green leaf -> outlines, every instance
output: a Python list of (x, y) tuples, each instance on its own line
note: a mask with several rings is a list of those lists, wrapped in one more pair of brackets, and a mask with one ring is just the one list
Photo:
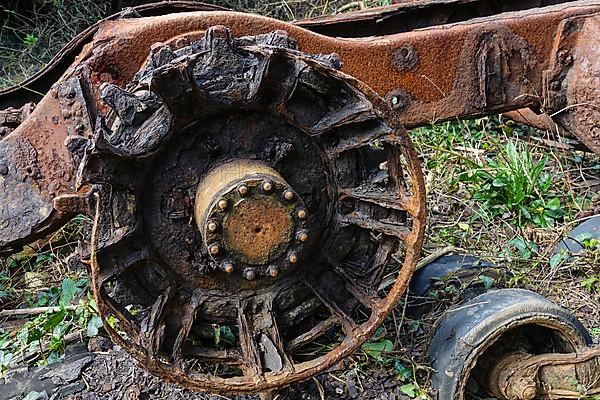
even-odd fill
[(407, 381), (413, 377), (413, 372), (411, 368), (407, 367), (398, 360), (396, 360), (394, 364), (394, 368), (397, 374), (398, 374), (398, 378), (403, 382)]
[(550, 259), (549, 263), (551, 268), (556, 268), (560, 266), (564, 261), (568, 259), (569, 255), (565, 252), (561, 250), (553, 255)]
[(64, 320), (66, 313), (64, 310), (60, 310), (60, 311), (55, 313), (50, 316), (44, 325), (43, 328), (46, 332), (50, 332), (54, 330), (55, 326), (56, 327)]
[(393, 343), (389, 339), (385, 339), (380, 341), (374, 342), (367, 342), (362, 345), (362, 350), (369, 356), (375, 359), (380, 360), (383, 353), (390, 353), (393, 349)]
[(219, 330), (220, 331), (220, 335), (222, 342), (227, 344), (230, 345), (235, 345), (236, 343), (236, 337), (229, 326), (221, 326)]
[(403, 385), (400, 387), (400, 391), (411, 398), (415, 398), (416, 396), (416, 392), (417, 388), (415, 384), (411, 383)]
[(22, 399), (25, 400), (36, 400), (47, 399), (48, 397), (47, 393), (44, 391), (41, 392), (31, 391)]
[(24, 326), (21, 330), (20, 329), (16, 335), (16, 337), (17, 341), (22, 344), (27, 344), (29, 339), (29, 330), (27, 326)]
[(484, 285), (485, 289), (489, 289), (493, 287), (495, 283), (495, 280), (491, 277), (489, 277), (485, 275), (480, 275), (479, 278), (481, 280)]
[(59, 304), (62, 306), (66, 306), (70, 305), (74, 298), (78, 290), (76, 283), (70, 278), (65, 278), (62, 283), (62, 292), (60, 296)]
[(38, 37), (32, 34), (27, 34), (25, 38), (23, 40), (24, 44), (30, 47), (32, 47), (36, 45), (38, 43), (39, 39)]
[(88, 323), (87, 328), (87, 336), (90, 337), (94, 337), (98, 335), (99, 331), (99, 329), (103, 326), (101, 318), (98, 316), (93, 316)]
[(54, 364), (59, 362), (62, 361), (63, 357), (63, 355), (61, 352), (57, 351), (52, 351), (47, 358), (47, 361), (48, 365)]

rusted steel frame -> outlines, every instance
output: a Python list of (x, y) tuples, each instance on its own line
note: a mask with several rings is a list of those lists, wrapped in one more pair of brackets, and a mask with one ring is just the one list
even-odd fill
[(523, 353), (516, 353), (507, 355), (499, 360), (489, 376), (489, 387), (493, 394), (501, 399), (559, 399), (578, 399), (584, 396), (589, 397), (600, 394), (600, 347), (596, 347), (583, 349), (575, 353), (559, 353), (543, 354), (534, 356)]
[(335, 37), (358, 37), (381, 36), (410, 31), (440, 25), (465, 21), (475, 18), (488, 17), (505, 12), (525, 10), (563, 3), (566, 2), (559, 0), (404, 0), (392, 5), (372, 8), (345, 13), (317, 17), (295, 21), (294, 24), (320, 34)]
[(540, 104), (543, 91), (543, 73), (554, 60), (552, 43), (562, 21), (577, 15), (586, 15), (600, 12), (600, 1), (580, 1), (562, 5), (499, 15), (467, 22), (383, 37), (358, 40), (335, 39), (314, 34), (282, 22), (254, 15), (208, 12), (198, 15), (184, 13), (142, 20), (112, 21), (106, 23), (98, 33), (95, 42), (110, 42), (118, 37), (123, 39), (118, 48), (108, 43), (101, 51), (111, 58), (97, 57), (95, 76), (106, 73), (117, 83), (123, 83), (130, 79), (146, 56), (145, 50), (154, 42), (167, 40), (171, 37), (196, 30), (203, 31), (210, 25), (222, 24), (230, 27), (236, 35), (258, 34), (278, 29), (285, 30), (298, 41), (300, 50), (313, 53), (338, 53), (343, 61), (342, 70), (367, 84), (381, 95), (389, 99), (407, 127), (422, 125), (438, 120), (474, 117)]
[[(530, 106), (539, 107), (549, 97), (545, 94), (544, 73), (556, 59), (554, 39), (563, 21), (579, 16), (591, 15), (600, 12), (600, 1), (580, 1), (563, 5), (506, 14), (467, 22), (383, 37), (357, 40), (336, 39), (319, 35), (280, 21), (254, 15), (230, 12), (179, 13), (157, 17), (115, 20), (102, 23), (95, 36), (60, 82), (66, 83), (79, 65), (83, 65), (85, 80), (73, 82), (75, 97), (52, 90), (45, 96), (31, 116), (3, 141), (24, 141), (35, 149), (39, 174), (32, 182), (48, 205), (57, 194), (72, 192), (74, 187), (74, 163), (64, 144), (71, 132), (88, 137), (92, 132), (79, 132), (82, 126), (91, 128), (97, 116), (106, 112), (106, 106), (99, 99), (99, 86), (106, 81), (123, 86), (132, 79), (146, 58), (152, 44), (186, 36), (197, 37), (210, 26), (222, 24), (230, 27), (236, 36), (264, 33), (276, 30), (286, 30), (297, 42), (300, 50), (311, 53), (338, 53), (343, 63), (342, 70), (367, 84), (390, 102), (405, 126), (412, 127), (441, 120), (476, 117)], [(63, 221), (65, 216), (53, 212), (47, 219), (31, 226), (31, 236), (8, 241), (14, 244), (31, 240), (40, 232)]]
[(136, 6), (110, 16), (92, 25), (80, 33), (62, 48), (41, 70), (14, 86), (0, 90), (0, 110), (11, 107), (18, 108), (29, 102), (38, 102), (47, 93), (50, 88), (64, 73), (75, 60), (86, 44), (90, 42), (100, 26), (106, 21), (124, 18), (159, 16), (171, 13), (198, 11), (227, 11), (227, 9), (216, 5), (192, 1), (164, 1)]

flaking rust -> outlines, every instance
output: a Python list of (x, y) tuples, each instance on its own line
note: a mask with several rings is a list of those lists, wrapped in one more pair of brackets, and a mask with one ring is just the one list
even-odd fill
[[(93, 289), (102, 318), (119, 320), (120, 332), (105, 324), (112, 338), (160, 378), (194, 389), (231, 393), (247, 393), (273, 389), (308, 378), (332, 366), (367, 340), (401, 298), (414, 270), (424, 236), (425, 192), (422, 173), (404, 126), (415, 127), (437, 121), (477, 117), (524, 108), (550, 114), (554, 122), (598, 152), (598, 48), (596, 42), (600, 1), (575, 1), (541, 7), (537, 2), (505, 2), (500, 15), (490, 15), (484, 1), (409, 2), (383, 9), (292, 24), (250, 14), (217, 11), (214, 7), (181, 1), (138, 9), (142, 14), (168, 10), (174, 13), (144, 18), (112, 18), (83, 33), (46, 69), (23, 85), (46, 93), (33, 110), (31, 92), (11, 89), (0, 94), (0, 104), (10, 107), (0, 113), (0, 252), (8, 254), (82, 212), (94, 220), (78, 256), (91, 264)], [(327, 335), (343, 340), (323, 356), (307, 357), (302, 347)], [(410, 17), (436, 9), (420, 26), (409, 25)], [(459, 18), (452, 10), (471, 3), (473, 15)], [(384, 275), (397, 274), (392, 288), (379, 290)], [(355, 33), (358, 39), (337, 38), (358, 21)]]

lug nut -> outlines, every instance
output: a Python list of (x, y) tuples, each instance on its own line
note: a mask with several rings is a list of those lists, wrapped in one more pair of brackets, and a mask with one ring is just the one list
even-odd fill
[(214, 256), (219, 254), (220, 250), (220, 246), (218, 244), (214, 244), (209, 247), (209, 253)]
[(207, 227), (208, 231), (213, 232), (217, 231), (218, 227), (218, 226), (217, 222), (213, 221), (209, 221), (207, 225)]
[(294, 253), (290, 253), (288, 257), (289, 262), (293, 264), (298, 262), (298, 256)]
[(251, 280), (250, 281), (255, 279), (256, 275), (255, 271), (253, 269), (249, 269), (244, 272), (244, 276), (247, 280)]
[(268, 192), (270, 192), (273, 188), (273, 186), (271, 182), (269, 181), (265, 181), (264, 183), (263, 181), (262, 187), (263, 191)]
[(249, 189), (248, 186), (244, 185), (240, 185), (237, 190), (241, 196), (245, 196), (249, 193)]
[(304, 242), (308, 241), (309, 237), (307, 232), (300, 232), (298, 235), (298, 239), (300, 242)]
[(228, 203), (226, 199), (222, 199), (218, 201), (217, 205), (220, 210), (226, 210), (228, 206)]
[(272, 265), (268, 268), (268, 272), (270, 276), (274, 278), (278, 276), (279, 272), (279, 271), (277, 267), (278, 266)]
[(289, 201), (293, 200), (294, 196), (294, 193), (290, 190), (286, 190), (283, 194), (284, 198)]
[(227, 273), (229, 274), (233, 272), (234, 270), (234, 265), (230, 262), (228, 262), (223, 265), (223, 270)]
[(299, 219), (305, 219), (307, 218), (307, 214), (306, 210), (302, 209), (299, 209), (296, 214)]

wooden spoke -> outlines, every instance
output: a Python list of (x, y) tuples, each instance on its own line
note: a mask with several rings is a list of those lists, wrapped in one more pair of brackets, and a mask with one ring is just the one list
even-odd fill
[(328, 146), (325, 146), (325, 151), (330, 159), (336, 159), (341, 153), (367, 146), (377, 140), (389, 134), (390, 132), (390, 128), (376, 121), (370, 121), (352, 125), (345, 127), (345, 131), (336, 135), (336, 141)]
[(353, 213), (340, 216), (341, 222), (347, 225), (354, 225), (364, 229), (380, 232), (385, 235), (395, 237), (405, 241), (411, 232), (406, 226), (395, 223), (375, 220), (370, 216), (364, 213), (354, 211)]
[[(264, 349), (263, 354), (263, 368), (267, 367), (273, 372), (278, 372), (282, 371), (293, 372), (293, 362), (286, 352), (285, 345), (279, 331), (271, 298), (263, 304), (261, 316), (262, 322), (265, 326), (264, 330), (261, 334), (260, 340), (261, 348)], [(266, 366), (267, 362), (271, 365)]]
[(306, 282), (308, 286), (312, 289), (315, 294), (328, 309), (331, 313), (333, 318), (341, 325), (344, 332), (348, 335), (354, 334), (357, 328), (356, 324), (352, 319), (341, 307), (333, 298), (328, 291), (329, 289), (322, 285), (314, 278), (309, 278)]
[(109, 308), (112, 313), (117, 317), (121, 323), (121, 327), (129, 336), (136, 337), (138, 330), (134, 322), (134, 318), (128, 310), (109, 296), (104, 287), (100, 287), (100, 292), (99, 294)]
[(320, 322), (307, 332), (306, 332), (291, 340), (287, 346), (290, 351), (296, 350), (306, 344), (314, 341), (321, 336), (338, 323), (335, 317), (332, 316), (327, 319)]
[(364, 202), (377, 205), (382, 207), (399, 211), (407, 211), (407, 205), (409, 202), (408, 198), (403, 195), (386, 191), (387, 192), (361, 190), (357, 188), (343, 188), (339, 190), (340, 195), (340, 199), (347, 197), (355, 199)]
[(204, 301), (204, 295), (202, 289), (196, 289), (192, 294), (189, 301), (181, 305), (177, 304), (176, 297), (178, 296), (171, 295), (162, 315), (163, 322), (159, 323), (164, 326), (159, 328), (157, 332), (164, 330), (164, 337), (160, 340), (161, 344), (160, 347), (161, 351), (177, 361), (181, 359), (182, 349), (189, 335), (196, 316), (196, 312), (200, 306)]
[(242, 355), (237, 349), (225, 350), (220, 350), (203, 347), (183, 346), (183, 354), (187, 357), (194, 358), (207, 363), (220, 363), (239, 366), (242, 362)]
[(176, 360), (181, 359), (182, 348), (188, 337), (194, 321), (196, 317), (196, 312), (204, 300), (204, 296), (202, 290), (196, 289), (193, 293), (189, 303), (187, 303), (184, 307), (183, 317), (179, 321), (178, 331), (171, 353), (172, 358)]
[(151, 349), (152, 354), (157, 354), (161, 344), (164, 333), (164, 312), (168, 301), (172, 295), (172, 288), (169, 286), (155, 301), (151, 307), (150, 312), (142, 322), (141, 325), (141, 332), (144, 336), (143, 341), (149, 345), (144, 347)]
[(260, 353), (258, 347), (247, 312), (248, 304), (245, 300), (238, 305), (238, 321), (239, 337), (243, 358), (243, 363), (242, 367), (245, 375), (252, 376), (262, 376), (262, 369), (260, 357)]
[(359, 286), (342, 268), (335, 268), (335, 270), (338, 274), (343, 279), (346, 290), (362, 304), (372, 310), (377, 309), (380, 305), (380, 300), (376, 293), (368, 288)]
[(120, 246), (128, 250), (119, 252), (118, 249), (112, 248), (110, 254), (103, 254), (100, 250), (97, 258), (101, 259), (99, 271), (99, 280), (100, 284), (104, 284), (109, 280), (114, 278), (128, 269), (149, 257), (150, 253), (148, 248), (144, 246), (136, 248), (136, 244), (132, 243), (136, 240), (126, 241), (130, 244), (127, 246)]
[(246, 368), (249, 374), (263, 375), (267, 372), (275, 373), (288, 372), (293, 372), (293, 362), (286, 352), (284, 342), (279, 332), (271, 299), (255, 300), (252, 309), (258, 314), (253, 320), (249, 320), (244, 310), (250, 307), (243, 304), (239, 307), (240, 313), (239, 312), (240, 343), (244, 357)]

